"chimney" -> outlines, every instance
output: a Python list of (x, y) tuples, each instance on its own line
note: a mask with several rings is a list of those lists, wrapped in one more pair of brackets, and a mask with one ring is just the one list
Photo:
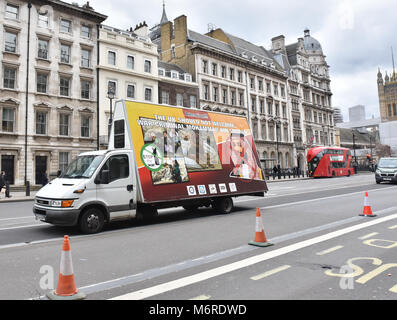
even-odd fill
[(282, 35), (275, 37), (271, 39), (272, 43), (272, 48), (273, 52), (278, 53), (285, 50), (285, 37)]
[(144, 37), (147, 37), (148, 35), (148, 27), (145, 21), (144, 22), (137, 25), (134, 31), (137, 35)]
[(167, 55), (165, 53), (169, 51), (171, 49), (171, 45), (172, 33), (173, 26), (172, 22), (168, 21), (168, 22), (163, 23), (160, 28), (161, 32), (161, 42), (162, 60), (169, 62), (171, 58), (171, 54)]
[(187, 41), (187, 17), (184, 15), (182, 15), (174, 19), (174, 25), (175, 43), (176, 45), (183, 44), (185, 44)]

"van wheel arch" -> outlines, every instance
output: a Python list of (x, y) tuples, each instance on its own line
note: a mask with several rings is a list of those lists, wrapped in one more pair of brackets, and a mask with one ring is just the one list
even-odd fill
[[(96, 233), (101, 231), (105, 223), (109, 221), (109, 218), (107, 210), (102, 206), (98, 204), (92, 204), (94, 205), (89, 205), (82, 210), (79, 216), (78, 222), (78, 226), (82, 232), (87, 233)], [(87, 213), (91, 213), (94, 218), (96, 214), (99, 218), (99, 222), (100, 226), (98, 231), (91, 231), (87, 225), (82, 222), (82, 219), (86, 218)]]

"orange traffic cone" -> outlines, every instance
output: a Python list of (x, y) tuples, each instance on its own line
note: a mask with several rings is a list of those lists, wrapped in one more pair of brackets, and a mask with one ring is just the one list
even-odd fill
[(255, 237), (254, 241), (250, 241), (249, 244), (252, 245), (256, 246), (265, 247), (273, 245), (272, 243), (268, 242), (265, 235), (264, 230), (263, 224), (259, 208), (257, 208), (256, 213), (256, 224)]
[(65, 234), (64, 238), (61, 255), (60, 270), (57, 288), (54, 292), (47, 294), (47, 297), (52, 300), (80, 300), (85, 298), (87, 296), (83, 293), (79, 292), (78, 291), (75, 284), (73, 270), (72, 259), (69, 240), (69, 237)]
[(363, 213), (361, 214), (359, 214), (359, 216), (376, 217), (372, 212), (371, 206), (370, 206), (368, 198), (368, 192), (365, 192), (364, 203)]

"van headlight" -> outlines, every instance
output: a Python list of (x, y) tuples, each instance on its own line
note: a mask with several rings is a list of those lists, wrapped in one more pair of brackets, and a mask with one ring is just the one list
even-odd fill
[(53, 207), (63, 207), (61, 208), (71, 207), (73, 204), (74, 200), (51, 200), (50, 205)]

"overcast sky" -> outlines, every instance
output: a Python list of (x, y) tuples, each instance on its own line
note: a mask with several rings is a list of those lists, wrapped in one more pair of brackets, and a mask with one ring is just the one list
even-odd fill
[[(276, 1), (260, 0), (165, 0), (167, 17), (171, 21), (184, 13), (187, 17), (188, 28), (201, 33), (206, 33), (210, 23), (234, 35), (266, 48), (271, 47), (271, 38), (283, 34), (288, 44), (296, 42), (298, 37), (303, 37), (303, 29), (309, 28), (313, 37), (320, 41), (327, 61), (330, 66), (331, 88), (333, 95), (333, 106), (342, 108), (344, 120), (348, 122), (348, 108), (358, 104), (365, 105), (367, 118), (379, 116), (379, 108), (377, 88), (377, 71), (379, 66), (383, 74), (387, 70), (389, 74), (392, 69), (391, 49), (393, 45), (397, 58), (397, 20), (394, 15), (397, 10), (397, 0), (280, 0)], [(90, 4), (95, 10), (108, 16), (105, 24), (122, 29), (132, 27), (145, 20), (150, 27), (158, 23), (162, 13), (162, 0), (91, 0)], [(84, 0), (78, 0), (78, 4), (84, 4)]]

